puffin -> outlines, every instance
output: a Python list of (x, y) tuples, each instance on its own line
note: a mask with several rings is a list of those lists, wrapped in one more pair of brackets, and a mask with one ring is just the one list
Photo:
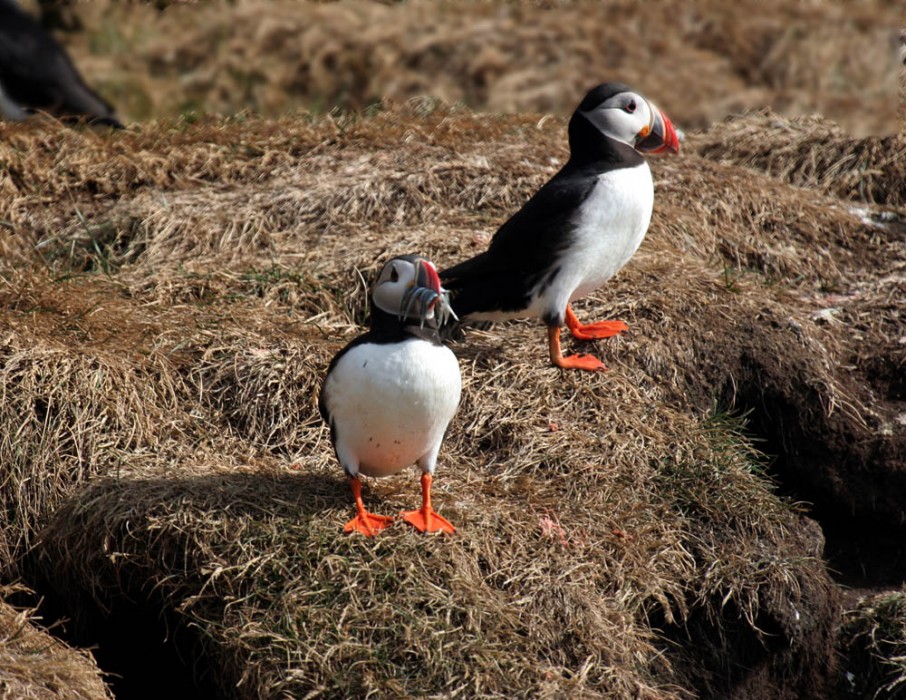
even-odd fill
[(453, 318), (434, 263), (420, 256), (410, 254), (394, 257), (385, 264), (370, 294), (370, 328), (339, 351), (328, 367), (318, 399), (320, 414), (329, 427), (335, 454), (346, 475), (355, 501), (356, 515), (344, 526), (344, 532), (358, 532), (370, 537), (389, 526), (394, 518), (368, 512), (363, 503), (360, 475), (383, 478), (416, 463), (421, 470), (422, 508), (401, 513), (403, 520), (422, 532), (455, 532), (454, 526), (431, 507), (432, 481), (444, 435), (460, 403), (462, 381), (459, 363), (451, 350), (442, 343), (439, 330)]
[(652, 175), (644, 153), (679, 152), (679, 138), (671, 120), (646, 97), (621, 82), (608, 82), (590, 89), (568, 122), (569, 161), (496, 231), (486, 251), (438, 273), (449, 294), (453, 313), (464, 322), (500, 321), (523, 317), (540, 318), (547, 327), (550, 362), (557, 367), (594, 371), (607, 369), (603, 362), (589, 354), (562, 355), (560, 336), (564, 323), (577, 340), (590, 340), (611, 337), (629, 329), (621, 320), (581, 324), (570, 304), (599, 288), (619, 271), (638, 249), (647, 231), (653, 209), (654, 193)]
[(87, 85), (63, 47), (39, 23), (23, 10), (15, 0), (0, 0), (0, 114), (4, 119), (18, 121), (25, 119), (34, 112), (43, 111), (69, 122), (83, 120), (93, 124), (123, 128), (112, 107)]

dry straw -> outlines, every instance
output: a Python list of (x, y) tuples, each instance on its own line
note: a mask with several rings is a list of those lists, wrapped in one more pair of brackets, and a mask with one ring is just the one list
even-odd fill
[[(856, 490), (846, 488), (850, 474), (867, 465), (895, 485), (900, 433), (889, 433), (892, 399), (873, 393), (866, 368), (891, 348), (900, 301), (887, 293), (903, 259), (891, 231), (860, 220), (829, 193), (817, 195), (747, 169), (691, 155), (655, 165), (658, 211), (639, 257), (612, 284), (577, 307), (581, 318), (622, 317), (634, 332), (595, 347), (612, 371), (598, 375), (563, 373), (546, 365), (543, 328), (521, 321), (472, 332), (454, 346), (464, 371), (464, 399), (440, 455), (435, 505), (460, 528), (455, 538), (423, 538), (399, 524), (375, 541), (340, 535), (351, 502), (314, 400), (329, 358), (362, 328), (365, 286), (388, 254), (419, 251), (444, 266), (480, 250), (503, 219), (554, 172), (565, 156), (562, 119), (486, 116), (422, 100), (356, 116), (275, 122), (253, 119), (154, 124), (104, 140), (50, 127), (26, 126), (0, 149), (29, 173), (6, 196), (16, 237), (4, 237), (2, 419), (6, 550), (30, 581), (68, 607), (78, 626), (113, 625), (124, 599), (152, 607), (199, 641), (188, 650), (232, 698), (400, 696), (688, 698), (753, 683), (740, 669), (756, 667), (758, 681), (794, 689), (830, 686), (839, 596), (822, 559), (822, 536), (797, 506), (779, 496), (737, 413), (747, 407), (774, 447), (794, 438), (802, 448), (795, 465), (826, 486), (820, 497), (893, 517), (896, 488), (880, 495), (865, 476)], [(415, 471), (367, 484), (365, 499), (379, 513), (413, 507), (419, 495)], [(888, 322), (862, 322), (859, 339), (837, 332), (833, 322), (879, 309), (884, 299)], [(833, 289), (841, 311), (827, 315)], [(858, 452), (870, 437), (878, 452)], [(18, 149), (36, 140), (28, 158)]]
[(12, 595), (22, 592), (21, 587), (5, 585), (0, 590), (0, 698), (7, 700), (111, 700), (112, 696), (90, 653), (73, 650), (39, 627), (40, 621), (34, 617), (34, 610), (14, 607), (5, 601)]
[(899, 207), (906, 205), (906, 132), (883, 137), (853, 138), (833, 122), (817, 115), (790, 120), (781, 118), (769, 110), (730, 120), (693, 140), (697, 151), (710, 159), (743, 165), (763, 171), (780, 180), (801, 186), (819, 189), (841, 198), (860, 202)]
[(162, 13), (154, 6), (125, 6), (101, 0), (77, 9), (88, 31), (67, 38), (77, 61), (130, 119), (197, 110), (278, 115), (296, 107), (325, 112), (334, 107), (361, 110), (388, 97), (401, 101), (422, 94), (492, 112), (569, 112), (594, 79), (611, 77), (642, 86), (686, 128), (703, 128), (729, 113), (770, 104), (785, 114), (818, 112), (845, 122), (848, 128), (861, 134), (887, 132), (897, 119), (896, 40), (903, 20), (896, 4), (889, 1), (792, 3), (781, 0), (744, 0), (728, 5), (720, 0), (663, 0), (655, 4), (625, 0), (603, 3), (569, 0), (550, 1), (381, 3), (358, 1), (335, 3), (248, 0), (208, 2), (202, 6), (173, 3)]

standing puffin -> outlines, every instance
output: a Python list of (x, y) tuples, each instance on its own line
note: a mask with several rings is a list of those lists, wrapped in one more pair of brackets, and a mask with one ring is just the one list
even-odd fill
[(622, 83), (605, 83), (590, 90), (572, 116), (568, 126), (570, 157), (564, 167), (497, 231), (486, 251), (439, 273), (451, 296), (452, 311), (462, 320), (497, 321), (521, 317), (540, 317), (548, 328), (550, 360), (555, 366), (595, 371), (607, 369), (603, 363), (591, 355), (562, 356), (559, 328), (565, 323), (577, 340), (607, 338), (629, 329), (622, 321), (607, 321), (582, 325), (569, 304), (599, 288), (623, 267), (641, 244), (649, 225), (653, 206), (653, 183), (650, 169), (642, 153), (679, 152), (679, 140), (670, 119), (643, 96)]
[(330, 428), (334, 450), (349, 480), (356, 506), (356, 516), (345, 525), (344, 532), (358, 531), (370, 537), (389, 525), (393, 518), (369, 513), (363, 505), (359, 474), (375, 477), (389, 476), (416, 462), (422, 471), (422, 508), (402, 513), (403, 518), (422, 532), (456, 531), (448, 521), (433, 510), (431, 503), (431, 485), (438, 455), (448, 425), (458, 407), (461, 394), (461, 369), (452, 351), (440, 343), (438, 330), (450, 317), (449, 306), (434, 265), (417, 255), (403, 255), (387, 261), (372, 291), (370, 330), (352, 341), (335, 356), (329, 366), (319, 398), (319, 411)]
[(88, 123), (123, 128), (111, 106), (88, 87), (62, 46), (34, 19), (20, 8), (16, 0), (0, 0), (0, 116), (9, 120), (22, 120), (35, 111), (43, 111), (67, 121), (85, 119)]

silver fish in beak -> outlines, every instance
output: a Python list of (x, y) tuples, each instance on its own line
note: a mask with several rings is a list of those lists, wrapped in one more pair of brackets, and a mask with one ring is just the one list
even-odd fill
[(420, 327), (424, 328), (426, 321), (433, 321), (436, 328), (443, 326), (452, 318), (458, 320), (449, 303), (449, 293), (442, 288), (438, 274), (433, 264), (425, 259), (419, 259), (416, 264), (417, 268), (416, 278), (414, 282), (406, 291), (401, 300), (399, 316), (401, 320), (409, 318), (419, 320)]

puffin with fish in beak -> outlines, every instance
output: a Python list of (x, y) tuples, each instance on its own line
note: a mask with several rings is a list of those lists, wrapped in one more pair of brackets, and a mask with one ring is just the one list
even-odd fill
[(415, 463), (421, 469), (422, 508), (402, 513), (403, 519), (421, 532), (455, 532), (455, 528), (432, 508), (431, 489), (438, 455), (447, 428), (458, 407), (461, 394), (461, 371), (453, 352), (441, 343), (438, 330), (453, 317), (434, 264), (418, 255), (400, 255), (385, 263), (371, 294), (370, 329), (343, 348), (331, 361), (319, 397), (320, 414), (329, 426), (335, 453), (349, 480), (356, 507), (356, 516), (345, 525), (344, 531), (372, 536), (392, 523), (393, 518), (367, 512), (362, 500), (360, 474), (377, 478), (394, 474)]

